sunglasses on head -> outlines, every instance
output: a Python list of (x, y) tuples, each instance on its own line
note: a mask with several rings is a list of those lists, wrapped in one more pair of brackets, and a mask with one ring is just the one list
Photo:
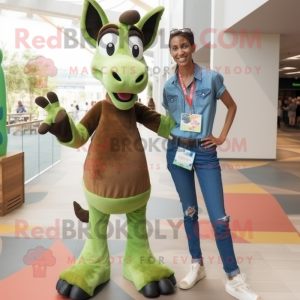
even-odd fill
[(170, 31), (170, 35), (174, 35), (180, 33), (187, 33), (193, 35), (193, 33), (190, 28), (185, 28), (181, 29), (173, 29)]

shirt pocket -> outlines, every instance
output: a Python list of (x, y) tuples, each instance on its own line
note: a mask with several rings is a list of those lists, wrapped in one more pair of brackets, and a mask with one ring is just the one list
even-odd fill
[(211, 89), (204, 89), (196, 91), (197, 100), (196, 101), (196, 106), (199, 107), (204, 108), (206, 106), (210, 103), (210, 99)]
[(172, 96), (168, 96), (167, 98), (168, 104), (168, 108), (169, 112), (173, 113), (174, 112), (178, 109), (177, 108), (178, 96), (174, 96), (176, 95)]

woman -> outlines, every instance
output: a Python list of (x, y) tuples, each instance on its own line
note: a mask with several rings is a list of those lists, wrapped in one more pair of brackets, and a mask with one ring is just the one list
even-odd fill
[[(192, 259), (190, 268), (186, 277), (178, 284), (181, 289), (188, 289), (192, 287), (206, 275), (200, 246), (198, 216), (198, 209), (194, 178), (194, 171), (197, 174), (208, 213), (215, 232), (216, 241), (227, 277), (226, 292), (239, 299), (252, 300), (262, 299), (250, 290), (249, 286), (245, 282), (245, 275), (240, 272), (234, 252), (229, 226), (230, 217), (225, 214), (221, 173), (216, 148), (225, 141), (236, 112), (236, 105), (223, 84), (223, 76), (214, 71), (203, 69), (193, 62), (192, 55), (195, 51), (194, 36), (190, 29), (171, 30), (169, 43), (170, 53), (177, 64), (176, 74), (165, 83), (162, 104), (177, 124), (171, 132), (171, 138), (168, 142), (167, 157), (167, 164), (181, 201), (184, 214), (184, 223), (187, 236), (189, 249)], [(216, 109), (217, 98), (221, 100), (228, 109), (225, 124), (218, 138), (211, 136)], [(192, 170), (188, 169), (192, 166)]]
[(150, 98), (148, 102), (148, 107), (152, 109), (152, 110), (156, 110), (155, 103), (153, 99), (154, 98)]
[(289, 107), (288, 111), (289, 123), (290, 126), (294, 126), (295, 125), (296, 115), (297, 104), (296, 103), (296, 99), (292, 99), (290, 104)]
[(18, 106), (16, 110), (17, 113), (22, 113), (26, 112), (26, 110), (21, 101), (18, 101)]
[[(25, 107), (23, 106), (22, 101), (18, 101), (18, 105), (16, 109), (16, 113), (25, 113), (26, 111)], [(17, 126), (16, 128), (15, 126), (15, 130), (13, 134), (14, 135), (15, 135), (19, 132), (23, 133), (22, 132), (22, 128), (21, 126)], [(17, 120), (17, 122), (23, 122), (28, 120), (28, 117), (20, 117), (16, 118)]]
[(283, 121), (286, 127), (287, 126), (289, 125), (288, 113), (289, 105), (289, 101), (286, 99), (285, 99), (283, 104), (282, 105), (282, 109)]

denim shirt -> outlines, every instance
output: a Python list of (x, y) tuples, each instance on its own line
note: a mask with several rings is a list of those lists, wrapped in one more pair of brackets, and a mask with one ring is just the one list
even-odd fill
[[(162, 106), (169, 111), (169, 115), (173, 118), (177, 125), (172, 129), (171, 134), (178, 137), (193, 139), (199, 139), (210, 136), (212, 133), (213, 126), (216, 110), (217, 100), (219, 99), (226, 89), (225, 85), (223, 83), (223, 76), (218, 72), (201, 67), (196, 64), (194, 76), (196, 85), (195, 87), (195, 91), (191, 109), (192, 114), (201, 114), (202, 116), (201, 133), (184, 131), (180, 130), (181, 117), (181, 113), (190, 113), (190, 108), (188, 103), (187, 103), (180, 85), (177, 73), (168, 80), (165, 84), (163, 94), (163, 99)], [(190, 95), (191, 83), (187, 89), (188, 95)]]

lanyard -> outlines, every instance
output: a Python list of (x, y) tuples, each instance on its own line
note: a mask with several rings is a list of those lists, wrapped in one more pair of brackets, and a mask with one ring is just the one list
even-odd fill
[(181, 74), (179, 70), (178, 69), (178, 73), (180, 84), (182, 89), (186, 100), (190, 107), (190, 109), (193, 101), (193, 100), (195, 88), (195, 79), (193, 79), (192, 85), (191, 87), (190, 96), (188, 96), (186, 87), (185, 87), (183, 79)]

